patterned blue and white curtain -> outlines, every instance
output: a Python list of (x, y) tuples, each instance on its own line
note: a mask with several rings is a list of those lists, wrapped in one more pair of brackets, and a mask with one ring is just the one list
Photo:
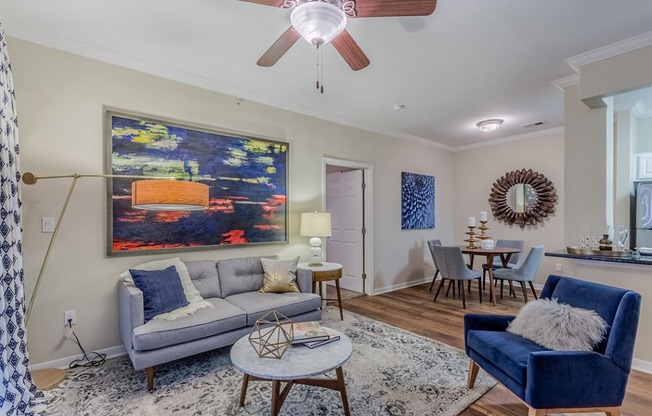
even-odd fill
[(24, 318), (25, 314), (24, 278), (22, 252), (22, 232), (20, 216), (20, 200), (18, 184), (20, 177), (18, 158), (19, 148), (15, 97), (9, 57), (2, 24), (0, 23), (0, 203), (0, 256), (2, 264), (0, 307), (0, 368), (2, 385), (0, 383), (0, 415), (35, 415), (44, 410), (43, 400), (45, 396), (33, 385), (29, 369), (29, 362)]

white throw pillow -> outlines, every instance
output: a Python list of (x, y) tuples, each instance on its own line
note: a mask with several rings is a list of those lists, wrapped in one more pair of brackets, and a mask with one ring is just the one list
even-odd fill
[[(164, 270), (171, 266), (175, 267), (179, 276), (184, 292), (189, 303), (185, 306), (163, 314), (158, 315), (152, 319), (161, 319), (172, 320), (179, 317), (193, 314), (203, 308), (212, 307), (212, 303), (204, 300), (199, 292), (193, 284), (187, 268), (180, 259), (180, 257), (148, 262), (130, 268), (132, 269), (143, 270)], [(133, 284), (133, 280), (128, 269), (119, 276), (125, 280)]]
[(607, 331), (607, 323), (595, 311), (575, 307), (562, 303), (558, 303), (557, 299), (541, 299), (528, 303), (521, 309), (518, 315), (508, 326), (507, 331), (513, 334), (521, 336), (549, 349), (559, 351), (592, 351), (602, 340)]

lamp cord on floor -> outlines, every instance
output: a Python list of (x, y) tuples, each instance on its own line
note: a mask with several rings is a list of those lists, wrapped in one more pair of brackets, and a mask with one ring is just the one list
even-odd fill
[(94, 352), (87, 353), (82, 346), (80, 341), (72, 329), (72, 323), (70, 320), (68, 323), (69, 327), (68, 331), (75, 339), (79, 347), (83, 354), (83, 357), (78, 359), (73, 360), (69, 365), (69, 369), (80, 367), (96, 367), (104, 365), (106, 358), (106, 354)]

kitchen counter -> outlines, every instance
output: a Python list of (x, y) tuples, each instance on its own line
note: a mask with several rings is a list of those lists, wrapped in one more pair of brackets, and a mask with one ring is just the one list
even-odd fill
[(600, 261), (614, 263), (639, 264), (640, 265), (652, 265), (652, 255), (641, 255), (637, 252), (633, 252), (633, 255), (628, 257), (619, 257), (603, 256), (592, 254), (574, 254), (568, 253), (565, 249), (562, 250), (546, 252), (544, 256), (574, 259), (579, 260)]

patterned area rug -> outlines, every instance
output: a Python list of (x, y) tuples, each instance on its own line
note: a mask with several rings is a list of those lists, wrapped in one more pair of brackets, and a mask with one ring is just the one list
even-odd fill
[[(329, 306), (325, 310), (323, 323), (348, 335), (353, 342), (354, 350), (350, 360), (344, 367), (347, 391), (352, 415), (441, 415), (452, 416), (457, 415), (492, 387), (496, 383), (481, 370), (474, 390), (466, 389), (468, 361), (463, 351), (448, 346), (347, 311), (343, 322), (339, 320), (339, 311)], [(270, 415), (271, 382), (250, 382), (244, 408), (238, 406), (242, 375), (230, 362), (228, 347), (156, 367), (155, 391), (147, 392), (144, 371), (135, 371), (127, 357), (116, 358), (97, 368), (71, 370), (66, 381), (51, 391), (54, 397), (48, 408), (47, 415), (215, 415)], [(343, 410), (339, 392), (301, 385), (294, 385), (281, 410), (282, 415), (304, 416), (323, 415), (343, 415)]]

